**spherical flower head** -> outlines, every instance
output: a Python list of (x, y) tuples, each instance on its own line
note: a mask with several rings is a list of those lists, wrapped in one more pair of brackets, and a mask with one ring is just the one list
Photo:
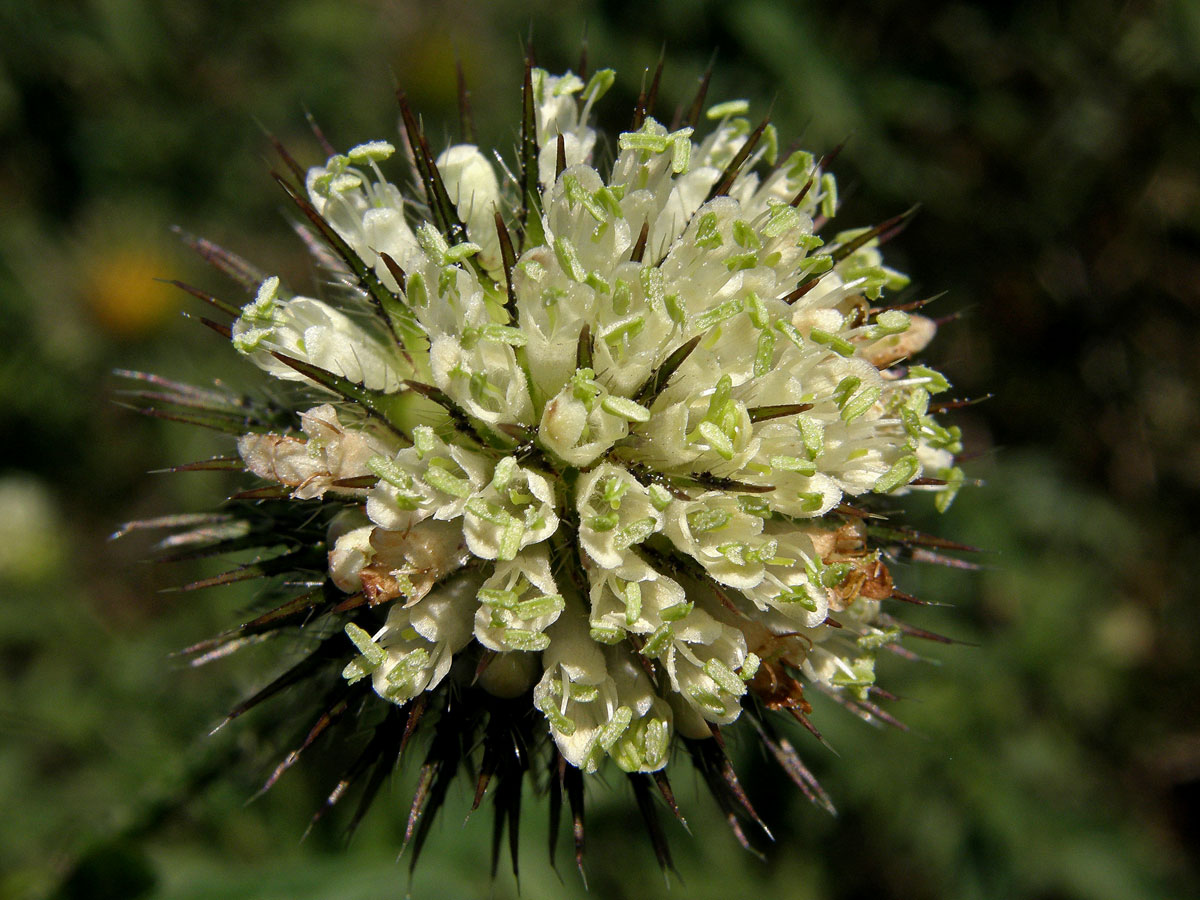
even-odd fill
[[(306, 523), (322, 522), (320, 577), (327, 587), (304, 608), (326, 623), (320, 653), (337, 658), (346, 692), (375, 694), (386, 722), (439, 719), (429, 758), (462, 760), (482, 734), (484, 776), (523, 774), (496, 761), (497, 748), (525, 730), (533, 757), (548, 737), (550, 771), (591, 774), (611, 763), (636, 779), (672, 768), (680, 745), (711, 775), (719, 730), (749, 716), (778, 759), (795, 753), (765, 722), (769, 710), (785, 710), (810, 728), (805, 689), (828, 692), (870, 717), (875, 651), (898, 640), (902, 630), (881, 607), (894, 594), (881, 550), (872, 543), (861, 510), (877, 496), (932, 490), (943, 509), (963, 480), (954, 463), (960, 435), (936, 421), (930, 397), (949, 386), (939, 373), (911, 363), (935, 333), (932, 321), (884, 299), (908, 280), (884, 264), (878, 247), (904, 223), (833, 232), (837, 185), (819, 160), (801, 150), (781, 159), (773, 125), (751, 126), (743, 101), (712, 106), (704, 122), (667, 127), (640, 106), (633, 128), (612, 140), (590, 126), (592, 108), (614, 80), (610, 69), (584, 79), (528, 68), (516, 175), (472, 144), (453, 145), (436, 156), (405, 105), (405, 138), (420, 182), (415, 194), (389, 180), (395, 146), (382, 140), (361, 144), (286, 183), (333, 287), (323, 299), (292, 295), (273, 277), (263, 280), (228, 332), (235, 349), (272, 376), (301, 386), (294, 428), (261, 423), (237, 442), (244, 468), (275, 486), (270, 502), (303, 507)], [(709, 784), (743, 796), (726, 775)]]

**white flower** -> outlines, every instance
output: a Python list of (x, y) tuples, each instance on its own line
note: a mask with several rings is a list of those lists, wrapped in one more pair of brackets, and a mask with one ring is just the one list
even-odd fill
[(894, 594), (885, 553), (914, 542), (890, 522), (867, 528), (871, 495), (929, 490), (943, 509), (962, 483), (959, 431), (939, 423), (932, 397), (950, 385), (914, 360), (935, 333), (933, 321), (886, 305), (907, 279), (884, 265), (878, 245), (887, 228), (825, 233), (837, 205), (836, 184), (814, 156), (798, 151), (781, 160), (773, 127), (752, 128), (741, 100), (711, 108), (706, 136), (692, 122), (670, 130), (644, 109), (614, 142), (612, 164), (598, 164), (590, 111), (614, 77), (603, 69), (588, 80), (530, 69), (516, 169), (511, 174), (474, 144), (452, 145), (435, 158), (406, 104), (401, 111), (420, 193), (410, 197), (392, 181), (393, 144), (377, 140), (333, 156), (288, 188), (310, 222), (317, 260), (329, 271), (327, 300), (288, 295), (277, 277), (267, 278), (230, 328), (233, 344), (268, 373), (326, 401), (299, 414), (299, 431), (255, 420), (237, 445), (246, 470), (288, 489), (242, 496), (268, 503), (312, 502), (285, 539), (306, 582), (326, 565), (322, 589), (267, 616), (330, 615), (347, 633), (345, 680), (407, 710), (409, 729), (430, 707), (466, 757), (485, 746), (481, 782), (553, 747), (565, 763), (590, 774), (609, 758), (636, 779), (667, 766), (678, 736), (692, 750), (749, 711), (787, 709), (807, 724), (803, 684), (813, 682), (870, 718), (875, 652), (902, 634), (880, 605)]

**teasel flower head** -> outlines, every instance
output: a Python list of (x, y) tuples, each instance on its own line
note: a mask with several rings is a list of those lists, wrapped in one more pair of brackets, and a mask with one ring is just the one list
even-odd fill
[[(526, 64), (519, 146), (513, 164), (466, 142), (435, 153), (402, 96), (402, 140), (361, 143), (305, 171), (280, 147), (288, 174), (275, 176), (297, 208), (298, 229), (326, 277), (310, 297), (200, 239), (188, 239), (253, 293), (242, 307), (187, 288), (233, 318), (230, 325), (204, 320), (276, 382), (270, 404), (136, 375), (151, 384), (136, 393), (144, 410), (236, 433), (236, 455), (183, 468), (243, 469), (257, 479), (215, 516), (150, 523), (180, 526), (168, 546), (204, 552), (261, 547), (255, 563), (190, 587), (263, 576), (277, 605), (229, 633), (191, 648), (201, 662), (268, 634), (292, 634), (308, 653), (230, 716), (302, 681), (322, 704), (300, 749), (366, 728), (373, 738), (339, 773), (325, 810), (362, 778), (365, 809), (390, 768), (424, 752), (406, 835), (419, 847), (455, 773), (477, 772), (476, 804), (492, 789), (499, 835), (507, 822), (515, 867), (522, 779), (549, 794), (554, 836), (565, 794), (582, 866), (584, 783), (597, 772), (626, 772), (661, 863), (670, 863), (653, 793), (677, 813), (668, 777), (692, 760), (744, 844), (768, 834), (739, 784), (721, 738), (728, 727), (755, 735), (814, 802), (830, 805), (779, 724), (790, 716), (819, 738), (807, 694), (825, 692), (865, 719), (896, 723), (876, 702), (875, 657), (914, 631), (892, 616), (888, 604), (913, 598), (894, 589), (887, 562), (930, 541), (870, 511), (910, 493), (929, 492), (943, 509), (961, 484), (959, 430), (941, 424), (933, 397), (949, 387), (940, 373), (914, 363), (936, 329), (915, 303), (890, 305), (908, 279), (884, 264), (879, 247), (907, 222), (907, 214), (871, 228), (834, 229), (838, 191), (825, 161), (801, 151), (782, 156), (773, 124), (751, 124), (742, 100), (704, 108), (704, 92), (670, 127), (653, 116), (658, 75), (624, 134), (603, 137), (590, 123), (615, 73), (554, 75)], [(269, 779), (272, 784), (298, 757), (293, 752)]]

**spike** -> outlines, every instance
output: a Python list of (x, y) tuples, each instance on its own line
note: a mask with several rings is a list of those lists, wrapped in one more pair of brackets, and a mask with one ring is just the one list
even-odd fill
[(520, 161), (521, 193), (521, 200), (518, 217), (519, 230), (522, 236), (522, 246), (533, 241), (526, 241), (526, 233), (530, 228), (531, 213), (535, 220), (539, 212), (536, 208), (538, 184), (538, 149), (532, 79), (533, 60), (527, 55), (524, 68)]
[(204, 261), (252, 292), (265, 280), (266, 275), (246, 260), (208, 240), (191, 234), (178, 226), (173, 226), (172, 229), (188, 247), (198, 253)]
[(457, 59), (455, 64), (456, 72), (458, 106), (461, 142), (469, 144), (474, 143), (474, 128), (470, 100), (470, 92), (467, 86), (465, 75), (461, 59)]
[(834, 248), (830, 254), (835, 265), (852, 254), (872, 240), (879, 238), (881, 242), (899, 233), (911, 220), (920, 208), (918, 203), (904, 212), (873, 227), (844, 244)]
[(647, 219), (642, 226), (637, 239), (631, 252), (630, 261), (637, 263), (642, 263), (646, 248), (649, 230), (649, 221)]
[(494, 215), (501, 254), (506, 290), (506, 298), (505, 308), (509, 315), (509, 321), (514, 324), (518, 323), (517, 297), (515, 291), (513, 277), (516, 264), (516, 256), (511, 237), (505, 224), (501, 213), (497, 210)]
[(672, 375), (676, 372), (703, 338), (703, 334), (695, 336), (673, 351), (664, 361), (646, 380), (634, 395), (635, 402), (649, 408), (667, 384)]
[(713, 73), (714, 60), (710, 60), (709, 64), (700, 80), (699, 86), (695, 97), (683, 123), (686, 126), (695, 128), (699, 121)]
[(761, 138), (769, 123), (769, 118), (764, 118), (757, 128), (751, 133), (738, 151), (728, 164), (720, 177), (707, 196), (705, 202), (721, 196), (727, 195), (740, 171)]
[(237, 318), (240, 314), (240, 308), (225, 302), (208, 293), (191, 286), (179, 280), (161, 279), (154, 279), (160, 283), (172, 286), (182, 290), (190, 295), (199, 299), (233, 318)]
[(748, 408), (747, 412), (752, 423), (757, 423), (783, 417), (799, 414), (811, 409), (814, 404), (808, 403), (800, 404), (783, 404)]

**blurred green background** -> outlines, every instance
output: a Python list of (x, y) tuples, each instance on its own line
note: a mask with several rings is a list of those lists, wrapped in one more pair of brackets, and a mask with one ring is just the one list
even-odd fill
[[(185, 381), (254, 384), (256, 377), (210, 334), (178, 315), (188, 299), (152, 279), (181, 278), (241, 302), (236, 290), (182, 248), (170, 225), (206, 236), (303, 285), (313, 274), (269, 176), (267, 127), (308, 164), (319, 160), (303, 114), (309, 109), (338, 147), (396, 134), (393, 82), (402, 84), (440, 142), (456, 139), (454, 59), (463, 59), (482, 143), (510, 151), (515, 142), (522, 40), (532, 27), (541, 66), (573, 67), (586, 28), (593, 66), (615, 66), (621, 75), (600, 116), (611, 128), (624, 125), (644, 71), (666, 46), (660, 116), (689, 101), (711, 53), (719, 51), (710, 99), (745, 97), (817, 153), (849, 140), (835, 167), (846, 199), (839, 224), (867, 225), (922, 201), (923, 212), (889, 252), (924, 295), (947, 290), (932, 314), (950, 316), (931, 352), (961, 396), (996, 396), (955, 416), (967, 434), (970, 475), (983, 481), (940, 518), (918, 497), (908, 504), (918, 525), (983, 548), (979, 573), (909, 565), (896, 573), (904, 589), (954, 605), (913, 611), (908, 620), (979, 645), (919, 648), (937, 664), (884, 663), (882, 683), (906, 698), (893, 709), (914, 731), (876, 731), (825, 703), (818, 717), (838, 756), (797, 734), (795, 740), (841, 810), (835, 819), (806, 804), (769, 762), (743, 747), (743, 778), (778, 840), (765, 863), (741, 851), (690, 775), (675, 775), (693, 836), (668, 823), (682, 883), (675, 897), (1174, 899), (1196, 895), (1200, 876), (1200, 609), (1192, 583), (1200, 548), (1194, 521), (1200, 478), (1200, 2), (1024, 1), (997, 10), (986, 4), (646, 0), (577, 4), (311, 0), (0, 0), (0, 808), (0, 898), (342, 898), (515, 896), (511, 874), (488, 883), (489, 813), (459, 824), (470, 797), (453, 796), (412, 883), (398, 854), (410, 777), (398, 776), (348, 846), (337, 815), (300, 841), (309, 815), (331, 784), (318, 755), (291, 771), (269, 795), (249, 802), (283, 747), (255, 737), (253, 722), (205, 737), (222, 712), (282, 662), (270, 647), (197, 671), (168, 654), (233, 622), (253, 591), (161, 592), (213, 566), (184, 569), (144, 564), (151, 539), (105, 540), (122, 520), (209, 508), (230, 487), (215, 476), (147, 471), (229, 450), (216, 436), (136, 416), (116, 405), (114, 367), (143, 368)], [(590, 793), (590, 896), (647, 898), (666, 891), (623, 784), (615, 779)], [(527, 798), (521, 893), (528, 898), (584, 896), (568, 855), (560, 847), (561, 882), (546, 865), (543, 800)]]

